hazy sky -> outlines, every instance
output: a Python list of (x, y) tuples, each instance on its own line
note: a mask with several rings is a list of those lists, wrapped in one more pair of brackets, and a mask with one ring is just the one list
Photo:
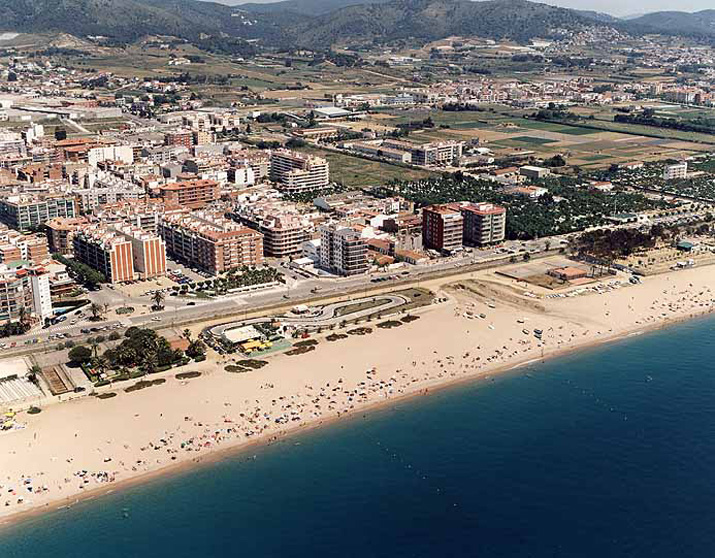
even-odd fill
[(629, 1), (617, 0), (549, 0), (544, 3), (566, 7), (580, 9), (593, 10), (612, 14), (618, 16), (626, 16), (658, 11), (695, 11), (707, 9), (712, 9), (714, 6), (712, 0), (682, 0), (678, 2), (674, 2), (671, 0), (633, 0)]
[[(545, 0), (533, 0), (554, 5), (578, 9), (593, 10), (607, 13), (617, 16), (627, 16), (658, 11), (695, 11), (715, 8), (713, 0), (681, 0), (677, 2), (669, 0)], [(212, 0), (228, 4), (238, 4), (248, 2), (265, 3), (272, 2), (277, 0)]]

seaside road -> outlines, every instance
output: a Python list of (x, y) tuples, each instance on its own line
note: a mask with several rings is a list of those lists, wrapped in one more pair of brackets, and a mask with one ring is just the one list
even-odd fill
[[(292, 316), (281, 316), (277, 318), (281, 324), (303, 328), (321, 328), (337, 325), (346, 318), (355, 319), (373, 314), (377, 311), (385, 311), (400, 306), (409, 302), (408, 298), (401, 295), (391, 294), (385, 294), (360, 299), (353, 301), (332, 303), (319, 308), (308, 314)], [(244, 325), (254, 325), (262, 323), (268, 324), (276, 319), (272, 317), (261, 317), (243, 321), (234, 321), (212, 327), (208, 331), (215, 337), (220, 337), (226, 331)], [(367, 305), (363, 308), (349, 313), (350, 306)], [(349, 310), (341, 314), (340, 310)]]

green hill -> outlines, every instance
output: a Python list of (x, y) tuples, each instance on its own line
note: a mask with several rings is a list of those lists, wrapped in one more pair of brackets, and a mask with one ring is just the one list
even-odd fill
[(628, 29), (637, 32), (653, 32), (671, 35), (681, 35), (711, 37), (715, 37), (715, 10), (710, 9), (692, 13), (673, 11), (665, 11), (652, 13), (628, 20), (626, 24)]
[(536, 37), (549, 36), (555, 28), (575, 28), (581, 25), (603, 25), (594, 19), (571, 10), (522, 0), (492, 0), (480, 2), (473, 2), (466, 0), (393, 0), (387, 3), (352, 6), (319, 17), (298, 35), (298, 40), (305, 45), (331, 44), (339, 40), (387, 40), (409, 38), (432, 40), (454, 35), (463, 36), (477, 36), (496, 39), (506, 38), (523, 41)]

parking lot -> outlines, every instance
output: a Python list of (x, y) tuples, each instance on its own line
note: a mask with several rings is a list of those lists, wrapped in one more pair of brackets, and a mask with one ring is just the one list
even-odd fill
[(167, 273), (171, 274), (178, 278), (182, 277), (197, 282), (205, 280), (214, 276), (195, 268), (191, 268), (183, 264), (167, 258)]

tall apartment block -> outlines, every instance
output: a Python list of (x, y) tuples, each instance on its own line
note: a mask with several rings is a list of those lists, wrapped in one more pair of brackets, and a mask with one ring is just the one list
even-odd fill
[(464, 219), (459, 208), (451, 205), (436, 205), (425, 207), (422, 212), (422, 232), (423, 246), (428, 249), (432, 249), (448, 253), (454, 252), (462, 249), (463, 243), (463, 233)]
[(42, 320), (52, 316), (52, 306), (49, 281), (49, 275), (42, 267), (20, 266), (0, 264), (0, 322), (15, 321), (19, 319), (22, 307), (29, 316)]
[(73, 245), (74, 259), (102, 273), (109, 282), (116, 283), (131, 281), (135, 279), (132, 249), (132, 244), (130, 240), (114, 231), (100, 226), (88, 226), (76, 232), (73, 237)]
[(465, 203), (459, 205), (459, 209), (463, 218), (463, 243), (467, 245), (476, 246), (482, 246), (499, 243), (503, 241), (505, 237), (506, 213), (506, 208), (487, 203)]
[(64, 255), (70, 255), (73, 251), (72, 238), (75, 232), (88, 223), (84, 217), (73, 217), (69, 218), (61, 217), (57, 217), (47, 222), (45, 228), (49, 244), (49, 248), (52, 253), (58, 253)]
[(131, 243), (133, 268), (140, 279), (150, 279), (165, 275), (167, 270), (166, 257), (166, 249), (164, 241), (159, 237), (151, 233), (145, 231), (137, 227), (122, 224), (113, 226), (113, 230), (124, 237)]
[(0, 200), (0, 221), (17, 230), (24, 231), (43, 224), (49, 220), (58, 217), (75, 217), (79, 214), (74, 197), (68, 196), (22, 196), (13, 196)]
[(197, 209), (203, 208), (208, 204), (220, 198), (220, 189), (217, 182), (210, 180), (191, 180), (162, 185), (159, 188), (160, 194), (164, 202), (168, 205), (172, 205)]
[(203, 212), (196, 212), (190, 215), (173, 214), (164, 216), (159, 224), (159, 233), (164, 240), (168, 251), (171, 256), (214, 275), (246, 265), (255, 266), (263, 263), (263, 246), (262, 235), (258, 232), (217, 215)]
[(270, 179), (281, 184), (280, 189), (291, 193), (314, 190), (327, 187), (329, 183), (329, 163), (324, 159), (287, 150), (279, 149), (271, 153), (270, 170)]
[(320, 267), (338, 275), (349, 276), (365, 273), (370, 269), (367, 254), (367, 244), (358, 231), (351, 228), (334, 225), (325, 225), (320, 228), (321, 240), (319, 256), (319, 263)]
[(229, 216), (235, 220), (249, 227), (262, 233), (264, 254), (266, 257), (282, 258), (301, 253), (303, 242), (309, 240), (309, 232), (310, 223), (297, 213), (282, 211), (263, 211), (261, 207), (257, 207), (251, 203), (237, 208), (235, 213)]
[(687, 177), (688, 167), (688, 162), (682, 162), (680, 163), (672, 164), (665, 167), (663, 177), (666, 180), (684, 179)]

